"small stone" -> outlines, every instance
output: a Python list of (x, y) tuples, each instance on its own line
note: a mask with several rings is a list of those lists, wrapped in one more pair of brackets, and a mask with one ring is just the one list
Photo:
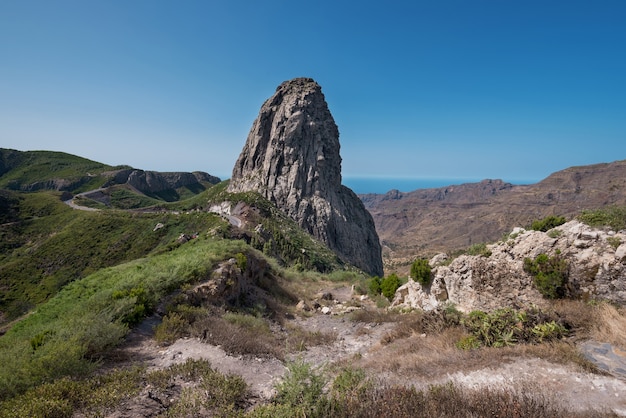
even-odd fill
[(296, 306), (297, 311), (301, 311), (306, 312), (311, 310), (309, 306), (302, 300), (300, 300)]
[(331, 308), (325, 306), (321, 309), (321, 313), (325, 315), (329, 315), (332, 311), (331, 312)]

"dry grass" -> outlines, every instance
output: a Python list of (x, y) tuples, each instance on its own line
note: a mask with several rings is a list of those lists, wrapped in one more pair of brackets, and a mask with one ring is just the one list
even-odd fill
[(259, 321), (233, 321), (229, 318), (228, 320), (218, 316), (208, 316), (198, 320), (192, 324), (192, 335), (200, 338), (204, 341), (216, 346), (219, 345), (228, 353), (232, 355), (252, 355), (260, 357), (284, 359), (284, 354), (283, 346), (272, 332), (267, 324), (264, 320), (256, 318)]
[[(454, 345), (465, 333), (460, 327), (446, 329), (438, 334), (425, 335), (416, 333), (412, 335), (392, 341), (374, 348), (372, 353), (359, 361), (358, 366), (376, 373), (385, 372), (391, 372), (399, 376), (415, 376), (434, 377), (462, 369), (467, 369), (468, 365), (473, 365), (472, 357), (476, 357), (478, 350), (474, 351), (460, 350)], [(382, 338), (388, 342), (387, 337)]]
[(594, 307), (593, 312), (593, 322), (590, 327), (590, 337), (595, 340), (602, 342), (607, 342), (623, 350), (626, 350), (626, 310), (622, 307), (618, 308), (608, 303), (602, 303)]
[(332, 332), (310, 331), (293, 324), (288, 324), (286, 327), (285, 348), (289, 352), (303, 351), (312, 346), (327, 345), (333, 344), (337, 338), (337, 332)]
[(607, 342), (622, 349), (626, 349), (626, 309), (623, 307), (617, 307), (607, 302), (601, 302), (597, 304), (591, 304), (582, 301), (563, 300), (554, 303), (553, 307), (557, 315), (570, 324), (575, 335), (575, 340), (586, 339), (591, 339), (603, 342)]
[(446, 385), (434, 386), (422, 391), (401, 386), (375, 387), (360, 393), (358, 397), (347, 398), (345, 405), (337, 405), (336, 410), (327, 416), (370, 418), (386, 416), (401, 417), (413, 417), (417, 416), (466, 418), (483, 417), (512, 417), (557, 418), (573, 417), (580, 418), (611, 417), (617, 415), (604, 411), (588, 411), (580, 412), (570, 411), (560, 406), (558, 399), (545, 395), (532, 394), (522, 390), (500, 390), (492, 389), (470, 390), (448, 384)]
[(392, 322), (396, 322), (403, 316), (396, 312), (377, 309), (376, 310), (370, 309), (361, 309), (351, 313), (349, 316), (352, 321), (372, 324), (370, 323), (378, 324)]
[(593, 312), (595, 308), (582, 300), (570, 300), (565, 299), (561, 300), (553, 301), (552, 308), (557, 316), (563, 320), (570, 326), (574, 335), (575, 339), (583, 339), (589, 337), (589, 331), (595, 320)]
[[(388, 372), (407, 377), (418, 376), (433, 378), (461, 371), (467, 372), (487, 368), (494, 368), (521, 358), (538, 358), (558, 364), (575, 366), (581, 371), (598, 373), (597, 368), (581, 355), (572, 340), (562, 340), (536, 344), (517, 344), (513, 346), (497, 348), (482, 347), (478, 349), (464, 350), (457, 348), (457, 342), (469, 334), (458, 324), (454, 316), (443, 312), (414, 312), (393, 318), (398, 322), (393, 329), (382, 336), (379, 346), (372, 355), (358, 361), (360, 366), (378, 373)], [(621, 332), (619, 327), (626, 325), (623, 316), (612, 307), (594, 307), (582, 302), (568, 301), (555, 305), (555, 312), (572, 326), (580, 335), (588, 335), (590, 327), (596, 323), (596, 330), (604, 330), (607, 334), (611, 332)], [(624, 332), (612, 339), (616, 340), (626, 335)], [(593, 319), (603, 317), (602, 321)]]

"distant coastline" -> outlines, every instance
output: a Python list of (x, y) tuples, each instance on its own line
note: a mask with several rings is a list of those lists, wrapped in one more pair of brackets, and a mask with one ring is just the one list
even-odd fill
[[(374, 177), (370, 178), (364, 177), (344, 177), (342, 183), (351, 189), (357, 194), (366, 194), (371, 193), (384, 194), (391, 190), (395, 189), (404, 192), (408, 192), (419, 189), (437, 188), (454, 185), (479, 182), (484, 179), (457, 179), (427, 178), (394, 178)], [(529, 181), (517, 180), (513, 181), (504, 179), (502, 180), (514, 184), (534, 184), (539, 180), (527, 180)]]

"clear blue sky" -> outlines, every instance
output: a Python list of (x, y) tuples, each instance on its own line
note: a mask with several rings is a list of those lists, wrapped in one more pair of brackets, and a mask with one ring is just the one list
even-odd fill
[(365, 176), (471, 178), (501, 178), (508, 181), (538, 180), (565, 167), (626, 159), (626, 1), (585, 0), (482, 0), (376, 1), (297, 1), (23, 0), (0, 0), (0, 147), (65, 151), (112, 165), (128, 164), (138, 168), (165, 171), (205, 171), (228, 178), (259, 108), (281, 82), (301, 75), (319, 81), (340, 130), (344, 177)]

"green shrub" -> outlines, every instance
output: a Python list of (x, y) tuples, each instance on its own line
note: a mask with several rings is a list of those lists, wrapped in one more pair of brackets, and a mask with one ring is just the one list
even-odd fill
[(477, 348), (481, 346), (494, 347), (501, 347), (513, 345), (519, 343), (540, 343), (561, 338), (569, 333), (565, 326), (549, 315), (535, 308), (527, 310), (517, 311), (510, 308), (502, 308), (489, 313), (481, 311), (471, 311), (461, 322), (470, 335), (463, 338), (456, 344), (458, 348), (465, 349)]
[(531, 331), (535, 335), (539, 342), (543, 342), (545, 340), (550, 340), (562, 338), (563, 336), (567, 335), (567, 329), (563, 325), (559, 324), (554, 321), (542, 323), (534, 326)]
[(462, 338), (455, 344), (457, 348), (464, 350), (468, 350), (480, 348), (482, 345), (479, 339), (474, 335), (469, 335)]
[(538, 231), (546, 232), (551, 229), (555, 227), (559, 226), (565, 223), (566, 221), (565, 217), (559, 216), (550, 215), (540, 220), (536, 220), (532, 222), (530, 229)]
[(332, 391), (333, 397), (343, 401), (357, 398), (364, 393), (368, 386), (365, 373), (362, 369), (345, 368), (335, 378), (332, 385)]
[(419, 283), (423, 286), (429, 286), (432, 281), (431, 272), (431, 268), (427, 259), (418, 259), (413, 262), (410, 270), (411, 278)]
[(271, 331), (267, 322), (262, 318), (248, 314), (229, 312), (223, 315), (223, 319), (230, 323), (239, 327), (249, 329), (247, 330), (254, 331), (260, 334), (266, 334), (270, 335)]
[(569, 274), (569, 268), (567, 262), (557, 253), (553, 258), (546, 254), (542, 253), (533, 260), (529, 258), (524, 258), (524, 271), (530, 274), (534, 277), (534, 283), (537, 288), (544, 297), (550, 299), (556, 299), (565, 297), (566, 293), (566, 286)]
[(488, 246), (484, 243), (480, 243), (478, 244), (474, 244), (469, 247), (466, 252), (466, 254), (473, 256), (478, 256), (487, 257), (491, 256), (491, 251), (486, 247)]
[[(323, 415), (322, 411), (328, 407), (328, 400), (324, 394), (323, 390), (327, 380), (319, 370), (315, 370), (310, 364), (303, 362), (294, 362), (287, 365), (287, 372), (282, 382), (276, 386), (277, 393), (274, 402), (292, 413), (284, 416), (319, 416)], [(270, 415), (259, 415), (262, 416), (272, 416)]]
[(381, 288), (381, 292), (390, 302), (395, 295), (396, 290), (401, 286), (401, 282), (398, 276), (394, 272), (381, 281), (380, 288)]
[(235, 256), (236, 262), (237, 262), (237, 266), (243, 271), (245, 271), (247, 266), (247, 257), (245, 254), (241, 253), (237, 253)]
[(38, 417), (73, 417), (77, 411), (88, 412), (80, 416), (104, 416), (103, 411), (119, 401), (129, 398), (139, 392), (143, 382), (144, 369), (138, 368), (129, 368), (131, 369), (118, 370), (87, 379), (76, 380), (67, 378), (62, 378), (50, 383), (46, 383), (31, 389), (25, 393), (0, 404), (0, 417), (23, 418)]
[(593, 227), (609, 227), (617, 231), (626, 229), (626, 206), (612, 206), (594, 210), (584, 210), (577, 218), (582, 222)]
[(370, 279), (368, 287), (369, 292), (371, 296), (373, 296), (380, 295), (381, 291), (381, 280), (383, 280), (379, 277), (375, 276)]
[(158, 343), (166, 345), (174, 343), (177, 339), (182, 337), (188, 333), (189, 322), (184, 319), (178, 312), (172, 312), (163, 318), (162, 322), (156, 327), (154, 338)]

